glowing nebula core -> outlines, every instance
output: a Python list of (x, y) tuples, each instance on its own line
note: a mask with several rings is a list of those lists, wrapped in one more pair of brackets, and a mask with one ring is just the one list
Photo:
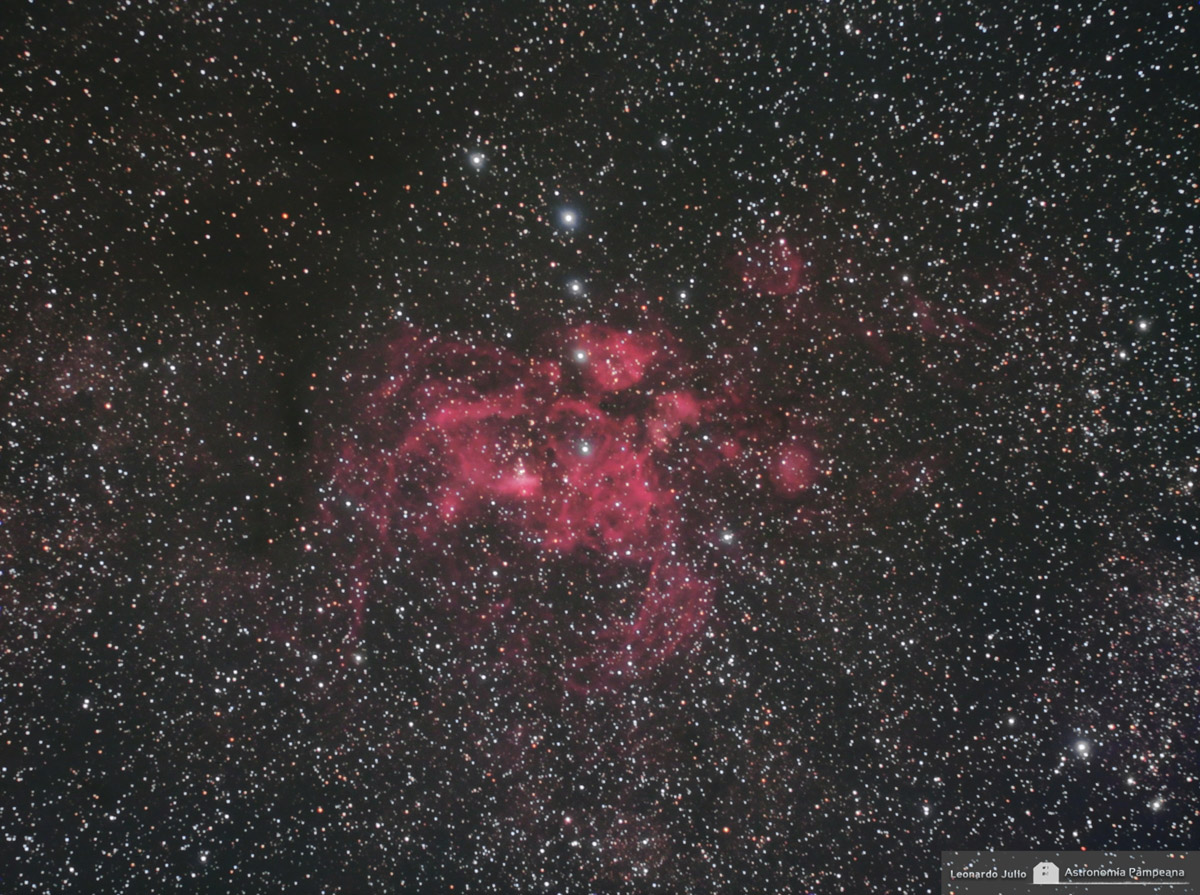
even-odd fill
[[(592, 323), (555, 335), (563, 357), (522, 357), (501, 347), (449, 341), (408, 328), (388, 341), (384, 367), (353, 405), (351, 434), (337, 450), (333, 479), (341, 499), (358, 507), (368, 548), (357, 559), (355, 605), (385, 597), (378, 585), (379, 573), (403, 553), (408, 567), (441, 600), (441, 611), (464, 616), (454, 628), (461, 636), (498, 638), (507, 661), (521, 661), (550, 615), (557, 617), (558, 672), (567, 688), (612, 687), (657, 666), (696, 641), (715, 622), (715, 582), (702, 569), (701, 557), (712, 549), (711, 520), (688, 498), (698, 481), (725, 473), (769, 482), (779, 500), (793, 500), (810, 486), (817, 462), (812, 449), (773, 427), (736, 384), (703, 387), (675, 339), (660, 324), (636, 332)], [(545, 593), (530, 607), (527, 594)]]

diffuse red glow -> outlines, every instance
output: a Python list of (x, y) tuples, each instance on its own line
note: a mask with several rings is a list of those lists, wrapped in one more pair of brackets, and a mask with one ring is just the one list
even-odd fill
[(786, 296), (795, 293), (807, 283), (805, 262), (786, 236), (778, 236), (769, 240), (750, 244), (736, 254), (733, 266), (734, 272), (749, 291), (772, 296)]
[[(736, 334), (693, 365), (669, 330), (642, 315), (637, 329), (590, 323), (554, 333), (548, 350), (529, 358), (495, 345), (452, 341), (403, 327), (370, 362), (382, 365), (366, 378), (366, 393), (348, 400), (348, 435), (334, 452), (334, 504), (353, 506), (353, 524), (364, 524), (350, 575), (355, 637), (366, 601), (387, 599), (382, 570), (401, 564), (456, 631), (456, 636), (501, 642), (506, 662), (548, 654), (567, 688), (613, 687), (653, 669), (701, 639), (719, 614), (714, 552), (740, 550), (734, 528), (752, 505), (780, 522), (808, 518), (815, 504), (807, 495), (829, 466), (797, 400), (796, 379), (764, 373), (764, 358), (748, 355)], [(903, 335), (950, 344), (987, 332), (910, 294), (874, 317), (843, 310), (809, 275), (809, 268), (786, 237), (747, 246), (737, 257), (735, 271), (745, 291), (767, 300), (755, 322), (773, 333), (769, 349), (782, 357), (804, 358), (804, 342), (819, 326), (822, 339), (865, 344), (880, 365), (893, 364), (892, 347)], [(937, 476), (939, 457), (922, 455), (906, 466), (880, 471), (860, 488), (866, 503), (892, 502)], [(717, 507), (728, 507), (732, 519), (713, 518)]]
[[(699, 571), (694, 532), (713, 521), (697, 517), (681, 497), (689, 483), (721, 466), (748, 462), (740, 446), (747, 414), (730, 390), (707, 394), (694, 384), (676, 342), (660, 328), (634, 332), (592, 324), (570, 330), (558, 337), (567, 359), (524, 359), (501, 348), (444, 341), (406, 329), (392, 340), (378, 384), (354, 407), (354, 435), (343, 443), (333, 479), (341, 496), (356, 506), (376, 546), (358, 559), (359, 607), (373, 590), (371, 568), (405, 547), (408, 560), (447, 582), (482, 571), (462, 568), (457, 544), (478, 524), (496, 527), (507, 539), (505, 575), (528, 583), (533, 568), (549, 559), (577, 564), (603, 583), (621, 576), (641, 581), (640, 592), (606, 596), (562, 669), (565, 684), (575, 689), (615, 685), (661, 663), (703, 634), (713, 617), (714, 584)], [(769, 479), (783, 499), (797, 496), (812, 481), (814, 461), (807, 449), (787, 442), (770, 450)], [(714, 445), (697, 447), (696, 431), (737, 405), (738, 430)], [(490, 609), (472, 606), (473, 616), (499, 625), (515, 598), (501, 587)], [(527, 634), (514, 621), (508, 659), (518, 659)]]

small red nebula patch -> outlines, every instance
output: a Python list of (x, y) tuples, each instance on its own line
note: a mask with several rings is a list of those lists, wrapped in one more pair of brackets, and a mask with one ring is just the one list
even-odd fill
[(805, 491), (814, 482), (816, 473), (812, 454), (804, 448), (793, 444), (784, 444), (774, 450), (770, 465), (770, 478), (776, 489), (781, 493), (790, 497)]
[(615, 392), (631, 387), (642, 381), (649, 367), (661, 358), (664, 346), (660, 340), (649, 334), (637, 334), (606, 326), (586, 325), (569, 331), (567, 337), (581, 366), (584, 385), (591, 391)]
[(678, 437), (685, 426), (695, 426), (699, 423), (701, 415), (701, 403), (691, 391), (679, 391), (657, 396), (654, 403), (655, 411), (649, 425), (652, 440), (658, 447), (667, 447)]

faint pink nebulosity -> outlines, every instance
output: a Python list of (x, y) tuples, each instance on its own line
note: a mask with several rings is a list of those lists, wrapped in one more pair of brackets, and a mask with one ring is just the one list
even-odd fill
[(733, 266), (743, 285), (752, 292), (774, 296), (784, 296), (793, 294), (807, 284), (806, 267), (803, 259), (787, 237), (777, 236), (768, 240), (751, 244), (737, 252)]
[(567, 687), (580, 693), (597, 684), (608, 685), (621, 679), (632, 680), (643, 671), (664, 661), (679, 649), (684, 648), (707, 629), (712, 610), (713, 583), (697, 575), (683, 564), (654, 561), (637, 613), (632, 618), (615, 620), (602, 633), (594, 650), (580, 654), (573, 659), (566, 680)]
[[(711, 449), (704, 459), (690, 459), (697, 428), (734, 402), (728, 393), (704, 394), (694, 385), (676, 341), (660, 328), (636, 332), (589, 324), (559, 334), (567, 359), (523, 358), (500, 347), (451, 342), (407, 329), (390, 342), (383, 372), (353, 410), (353, 433), (341, 447), (333, 478), (339, 492), (359, 508), (376, 547), (363, 549), (356, 564), (357, 606), (372, 593), (373, 568), (399, 552), (456, 591), (461, 577), (483, 572), (462, 567), (456, 540), (482, 520), (507, 532), (515, 546), (503, 556), (506, 575), (528, 582), (540, 563), (574, 562), (591, 569), (601, 581), (632, 574), (642, 588), (601, 601), (600, 618), (569, 652), (562, 673), (568, 687), (614, 686), (658, 665), (702, 636), (712, 621), (714, 583), (700, 572), (691, 533), (712, 521), (691, 518), (679, 492), (720, 465), (748, 462), (740, 450)], [(791, 497), (805, 488), (812, 474), (812, 457), (802, 448), (786, 445), (777, 449), (771, 479), (780, 495)], [(491, 610), (472, 605), (473, 616), (498, 624), (513, 601), (537, 597), (496, 596)], [(512, 622), (509, 659), (528, 641), (518, 622)]]
[(659, 338), (652, 335), (630, 333), (606, 326), (584, 325), (569, 331), (568, 337), (576, 347), (583, 365), (583, 379), (589, 391), (619, 391), (640, 383), (648, 368), (663, 357), (666, 347)]
[(815, 463), (811, 452), (796, 444), (783, 444), (774, 449), (770, 470), (771, 479), (776, 488), (782, 493), (789, 496), (795, 496), (809, 487), (815, 479)]

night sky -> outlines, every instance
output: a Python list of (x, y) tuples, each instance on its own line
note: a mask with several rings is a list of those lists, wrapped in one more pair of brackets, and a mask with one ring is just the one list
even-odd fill
[(790, 893), (937, 892), (940, 849), (1200, 849), (1200, 437), (1197, 224), (1200, 219), (1200, 9), (1180, 2), (1095, 4), (679, 2), (499, 3), (35, 2), (0, 28), (0, 873), (0, 891), (43, 893)]

